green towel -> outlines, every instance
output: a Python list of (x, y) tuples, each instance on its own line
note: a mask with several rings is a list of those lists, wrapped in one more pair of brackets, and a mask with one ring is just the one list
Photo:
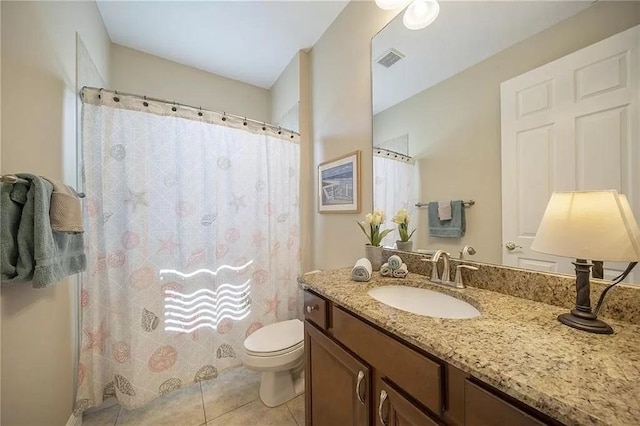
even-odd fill
[(42, 288), (53, 284), (65, 277), (86, 270), (86, 261), (82, 234), (71, 234), (52, 231), (49, 216), (49, 210), (52, 191), (52, 185), (40, 177), (29, 174), (17, 174), (17, 176), (28, 181), (29, 185), (21, 183), (1, 184), (0, 201), (0, 240), (1, 284), (8, 285), (31, 281), (34, 288)]
[(464, 236), (466, 231), (466, 222), (464, 205), (462, 200), (451, 201), (452, 213), (452, 219), (443, 221), (439, 220), (438, 215), (438, 202), (432, 202), (428, 203), (428, 219), (429, 233), (430, 237), (453, 238), (459, 238)]

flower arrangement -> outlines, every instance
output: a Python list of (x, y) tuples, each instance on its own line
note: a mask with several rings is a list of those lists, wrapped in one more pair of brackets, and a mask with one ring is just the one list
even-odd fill
[[(392, 231), (392, 229), (380, 230), (381, 223), (384, 223), (385, 215), (383, 211), (379, 209), (375, 209), (373, 213), (366, 214), (364, 222), (357, 222), (360, 227), (372, 246), (376, 247), (380, 246), (382, 239)], [(368, 233), (365, 227), (369, 226), (369, 231)]]
[(408, 230), (408, 225), (410, 221), (410, 217), (406, 209), (402, 208), (396, 214), (392, 219), (392, 222), (398, 224), (398, 230), (400, 237), (400, 242), (408, 242), (412, 236), (416, 229), (413, 229), (410, 234)]

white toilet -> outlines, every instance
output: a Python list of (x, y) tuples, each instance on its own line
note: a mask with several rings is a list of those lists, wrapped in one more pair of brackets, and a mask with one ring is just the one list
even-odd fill
[[(302, 373), (304, 348), (304, 325), (298, 318), (268, 325), (259, 329), (244, 340), (243, 364), (248, 368), (262, 372), (260, 391), (260, 397), (263, 403), (269, 407), (274, 407), (285, 403), (304, 391), (304, 378)], [(294, 376), (299, 378), (294, 382)]]

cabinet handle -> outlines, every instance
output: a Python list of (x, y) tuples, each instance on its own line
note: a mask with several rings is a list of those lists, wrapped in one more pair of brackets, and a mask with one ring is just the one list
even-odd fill
[(384, 403), (385, 403), (388, 396), (385, 390), (380, 391), (380, 400), (378, 410), (378, 415), (381, 422), (382, 426), (387, 426), (387, 423), (384, 418), (383, 413), (383, 409)]
[(356, 393), (357, 398), (360, 403), (364, 405), (365, 404), (365, 400), (364, 399), (361, 395), (360, 389), (362, 381), (363, 380), (365, 376), (363, 372), (359, 371), (357, 376)]
[(318, 308), (318, 306), (316, 305), (308, 305), (306, 308), (307, 313), (310, 314), (311, 314), (313, 310), (317, 310)]

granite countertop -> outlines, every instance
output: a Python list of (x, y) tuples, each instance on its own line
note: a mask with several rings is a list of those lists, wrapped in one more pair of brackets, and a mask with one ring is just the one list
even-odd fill
[[(410, 273), (406, 279), (385, 278), (375, 271), (370, 282), (358, 283), (350, 280), (350, 268), (305, 275), (298, 279), (301, 285), (318, 293), (412, 344), (564, 423), (571, 425), (640, 425), (640, 326), (607, 320), (615, 331), (613, 335), (599, 335), (582, 332), (563, 325), (556, 320), (556, 316), (567, 311), (563, 308), (470, 287), (461, 290), (430, 284), (425, 276)], [(479, 318), (457, 320), (432, 318), (402, 311), (388, 306), (368, 296), (368, 290), (382, 285), (406, 285), (433, 289), (467, 301), (483, 312)]]

